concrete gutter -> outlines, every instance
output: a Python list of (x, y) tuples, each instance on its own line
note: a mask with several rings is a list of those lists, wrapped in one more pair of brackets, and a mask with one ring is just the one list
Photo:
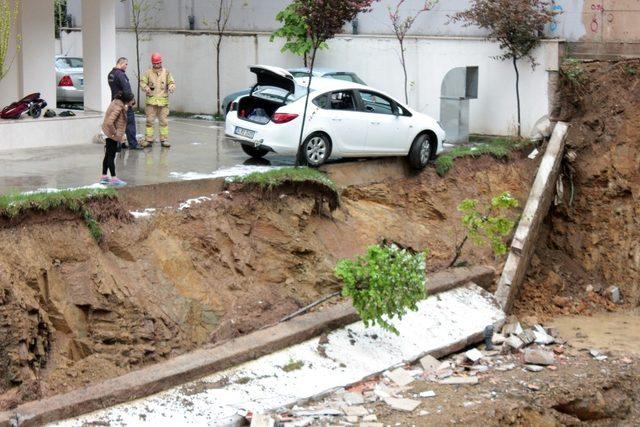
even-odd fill
[[(109, 380), (67, 393), (20, 405), (12, 411), (0, 413), (0, 427), (40, 425), (65, 419), (157, 393), (173, 387), (220, 371), (303, 342), (323, 333), (358, 321), (358, 316), (350, 303), (342, 303), (323, 310), (307, 314), (223, 343), (219, 345), (200, 349), (174, 358)], [(488, 267), (474, 267), (454, 269), (432, 274), (426, 282), (427, 294), (432, 295), (461, 286), (472, 281), (485, 289), (493, 283), (495, 271)]]
[(540, 165), (520, 221), (516, 230), (502, 274), (499, 280), (495, 297), (505, 312), (510, 311), (523, 281), (533, 253), (541, 225), (549, 210), (551, 202), (555, 194), (556, 183), (559, 175), (560, 167), (564, 151), (564, 145), (569, 124), (559, 121), (556, 125)]

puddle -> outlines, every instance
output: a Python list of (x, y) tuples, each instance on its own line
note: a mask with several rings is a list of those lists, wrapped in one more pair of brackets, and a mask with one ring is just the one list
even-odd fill
[(627, 354), (631, 353), (640, 356), (640, 309), (629, 312), (619, 313), (601, 313), (589, 317), (583, 316), (557, 318), (552, 325), (557, 328), (561, 336), (574, 346), (578, 348), (593, 348), (603, 351), (615, 351)]

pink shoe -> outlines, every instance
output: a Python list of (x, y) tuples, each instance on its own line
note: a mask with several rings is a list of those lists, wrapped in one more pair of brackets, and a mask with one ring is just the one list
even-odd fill
[(123, 181), (116, 177), (115, 177), (110, 180), (109, 185), (115, 187), (121, 187), (127, 185), (127, 183)]

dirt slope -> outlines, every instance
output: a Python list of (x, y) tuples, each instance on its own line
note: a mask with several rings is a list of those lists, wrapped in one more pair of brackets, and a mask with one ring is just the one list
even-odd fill
[[(339, 288), (332, 271), (337, 259), (361, 254), (367, 246), (385, 238), (419, 250), (428, 246), (433, 252), (427, 267), (432, 271), (447, 265), (462, 234), (457, 204), (468, 196), (485, 199), (507, 190), (524, 202), (537, 164), (521, 154), (514, 155), (507, 163), (488, 158), (460, 161), (447, 177), (439, 178), (432, 168), (412, 178), (344, 190), (341, 207), (331, 213), (317, 211), (316, 194), (274, 194), (266, 198), (252, 192), (221, 193), (204, 202), (183, 210), (165, 209), (150, 218), (132, 221), (118, 204), (97, 205), (92, 208), (100, 216), (106, 239), (102, 247), (97, 246), (80, 220), (63, 211), (24, 218), (21, 223), (0, 223), (0, 384), (0, 410), (14, 406), (21, 401), (58, 393), (193, 349), (205, 343), (227, 339), (260, 328)], [(472, 262), (495, 262), (488, 251), (469, 246), (462, 258)]]
[[(571, 121), (567, 142), (570, 157), (565, 163), (563, 184), (565, 190), (562, 204), (552, 209), (545, 232), (540, 239), (517, 310), (524, 314), (549, 315), (589, 311), (603, 305), (613, 309), (598, 292), (612, 285), (618, 286), (628, 307), (640, 304), (640, 60), (629, 60), (616, 62), (599, 62), (583, 64), (584, 83), (576, 89), (568, 80), (563, 83), (563, 107), (558, 113), (559, 119)], [(593, 293), (585, 291), (590, 284), (594, 289)]]

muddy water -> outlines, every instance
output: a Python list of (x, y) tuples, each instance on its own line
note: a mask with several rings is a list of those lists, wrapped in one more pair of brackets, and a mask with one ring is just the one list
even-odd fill
[(553, 322), (553, 326), (558, 329), (560, 335), (575, 347), (582, 348), (597, 349), (603, 351), (619, 352), (625, 354), (634, 354), (640, 356), (640, 308), (629, 312), (613, 313), (603, 313), (588, 317), (582, 316), (560, 317)]

